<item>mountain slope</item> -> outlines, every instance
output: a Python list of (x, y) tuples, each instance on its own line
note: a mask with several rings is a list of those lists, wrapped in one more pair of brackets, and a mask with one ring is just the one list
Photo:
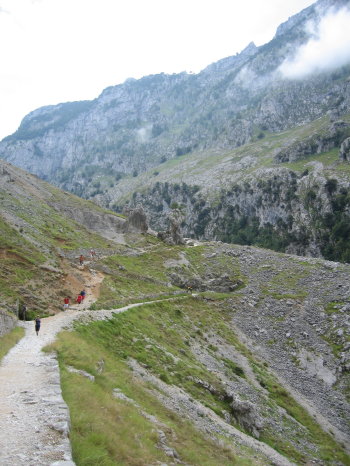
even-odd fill
[[(91, 299), (97, 299), (90, 311), (81, 311), (80, 324), (62, 334), (54, 345), (60, 362), (64, 396), (71, 410), (73, 454), (77, 464), (85, 464), (90, 459), (115, 464), (121, 459), (138, 464), (166, 461), (168, 456), (177, 457), (189, 464), (270, 464), (282, 455), (285, 464), (316, 461), (322, 464), (347, 464), (346, 441), (349, 435), (349, 362), (348, 311), (350, 296), (348, 280), (350, 266), (316, 259), (304, 259), (255, 248), (211, 242), (193, 246), (171, 246), (148, 234), (127, 233), (123, 228), (117, 238), (109, 239), (116, 226), (104, 230), (107, 239), (83, 225), (84, 219), (96, 218), (105, 226), (111, 218), (126, 224), (114, 214), (52, 186), (2, 161), (1, 176), (2, 233), (1, 238), (2, 269), (2, 306), (12, 310), (18, 297), (27, 304), (29, 310), (41, 315), (59, 312), (63, 296), (68, 292), (73, 296), (97, 276), (102, 282), (97, 291), (87, 287)], [(157, 301), (112, 317), (113, 311), (130, 302)], [(91, 248), (96, 249), (97, 257), (80, 266), (76, 258)], [(96, 309), (112, 309), (103, 313), (109, 320), (93, 323)], [(94, 383), (86, 377), (86, 372), (95, 377)]]
[(239, 54), (211, 65), (198, 74), (153, 75), (107, 88), (93, 101), (67, 103), (38, 109), (25, 117), (18, 131), (0, 142), (0, 156), (77, 195), (91, 199), (100, 205), (121, 212), (126, 204), (133, 206), (141, 203), (149, 215), (151, 226), (156, 229), (165, 228), (167, 214), (173, 207), (181, 206), (183, 214), (183, 228), (187, 236), (257, 245), (284, 251), (342, 261), (350, 261), (349, 197), (350, 123), (350, 64), (296, 78), (288, 78), (280, 71), (300, 48), (316, 38), (313, 33), (323, 19), (335, 11), (347, 11), (348, 1), (320, 0), (281, 25), (272, 41), (260, 47), (251, 44)]
[[(87, 255), (90, 248), (106, 249), (110, 247), (109, 239), (122, 241), (126, 221), (112, 213), (102, 209), (90, 202), (64, 192), (5, 162), (0, 161), (0, 200), (1, 204), (0, 225), (1, 236), (0, 249), (2, 264), (0, 273), (2, 305), (13, 310), (16, 302), (27, 305), (27, 307), (44, 313), (57, 311), (61, 307), (64, 294), (75, 294), (84, 282), (83, 271), (70, 271), (69, 260), (78, 264), (79, 254)], [(104, 237), (97, 234), (102, 228)], [(73, 287), (69, 281), (76, 282)]]

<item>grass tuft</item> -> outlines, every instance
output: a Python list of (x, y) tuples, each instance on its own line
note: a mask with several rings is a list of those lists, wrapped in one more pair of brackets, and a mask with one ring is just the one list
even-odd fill
[(8, 352), (12, 347), (16, 345), (19, 340), (23, 338), (25, 331), (22, 327), (15, 327), (13, 330), (6, 334), (1, 337), (0, 338), (0, 362), (2, 359)]

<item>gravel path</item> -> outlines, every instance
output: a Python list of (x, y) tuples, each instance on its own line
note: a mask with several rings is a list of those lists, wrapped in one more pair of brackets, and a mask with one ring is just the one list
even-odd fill
[(25, 336), (4, 358), (0, 367), (0, 466), (71, 466), (75, 464), (72, 459), (69, 437), (69, 410), (62, 397), (58, 364), (55, 355), (42, 352), (42, 348), (54, 341), (56, 334), (64, 328), (69, 328), (74, 320), (99, 320), (111, 317), (113, 313), (118, 313), (147, 303), (137, 303), (115, 310), (87, 311), (94, 298), (88, 296), (80, 309), (73, 308), (42, 320), (41, 329), (37, 337), (34, 328), (34, 322), (20, 322), (26, 330)]

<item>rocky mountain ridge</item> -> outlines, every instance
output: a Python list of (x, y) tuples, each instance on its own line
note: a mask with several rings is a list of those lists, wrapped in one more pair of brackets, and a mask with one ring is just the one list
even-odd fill
[[(123, 84), (107, 88), (93, 101), (67, 103), (38, 109), (25, 117), (18, 131), (0, 142), (0, 156), (63, 188), (120, 212), (125, 205), (134, 206), (141, 202), (149, 215), (153, 229), (163, 227), (171, 205), (183, 205), (183, 227), (187, 234), (203, 239), (220, 239), (250, 243), (245, 230), (246, 225), (255, 233), (248, 236), (275, 236), (274, 241), (267, 242), (258, 238), (256, 244), (302, 254), (318, 255), (337, 260), (349, 260), (349, 232), (338, 225), (348, 220), (348, 149), (342, 151), (342, 167), (337, 165), (338, 158), (333, 156), (334, 167), (317, 164), (314, 158), (310, 169), (309, 158), (318, 155), (324, 158), (328, 153), (348, 146), (350, 102), (350, 69), (348, 65), (330, 71), (318, 72), (300, 79), (288, 79), (281, 74), (280, 67), (302, 45), (312, 37), (309, 26), (310, 20), (315, 24), (331, 11), (348, 7), (349, 1), (320, 0), (281, 25), (272, 41), (260, 47), (251, 44), (238, 55), (221, 60), (195, 75), (185, 73), (148, 76), (138, 80), (129, 79)], [(310, 171), (297, 192), (295, 181), (300, 174), (290, 165), (299, 160), (305, 163), (301, 172)], [(325, 195), (324, 187), (330, 178), (338, 187), (331, 194), (344, 197), (333, 202)], [(265, 193), (274, 185), (283, 186), (283, 193), (279, 193), (280, 187), (268, 201)], [(305, 209), (303, 196), (311, 196)], [(238, 187), (240, 194), (230, 194)], [(288, 168), (295, 175), (286, 175)], [(186, 191), (193, 192), (193, 201)], [(325, 250), (330, 238), (331, 248)], [(228, 182), (234, 172), (234, 181)]]

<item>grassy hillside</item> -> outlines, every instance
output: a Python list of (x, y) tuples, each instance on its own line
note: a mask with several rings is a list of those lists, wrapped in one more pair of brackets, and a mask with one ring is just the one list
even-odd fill
[[(117, 308), (126, 303), (165, 296), (164, 283), (176, 279), (174, 274), (181, 272), (187, 283), (198, 287), (194, 296), (188, 294), (131, 310), (115, 316), (112, 320), (77, 326), (74, 333), (62, 333), (53, 348), (58, 352), (63, 379), (64, 395), (72, 411), (72, 435), (74, 456), (78, 464), (89, 464), (93, 461), (103, 464), (147, 464), (165, 459), (159, 438), (159, 422), (166, 435), (168, 447), (183, 461), (190, 464), (265, 464), (268, 458), (264, 454), (258, 459), (252, 457), (250, 450), (236, 444), (237, 433), (230, 430), (230, 425), (252, 438), (256, 437), (295, 463), (302, 464), (311, 460), (327, 464), (346, 464), (349, 460), (342, 446), (323, 430), (308, 410), (293, 397), (275, 366), (283, 361), (286, 369), (293, 363), (300, 376), (304, 373), (297, 355), (299, 349), (317, 347), (315, 334), (305, 345), (299, 337), (293, 340), (280, 333), (287, 318), (283, 307), (299, 307), (304, 300), (313, 299), (319, 285), (310, 291), (308, 283), (327, 270), (322, 261), (307, 262), (278, 255), (269, 258), (268, 252), (251, 249), (252, 256), (235, 247), (220, 249), (215, 243), (189, 248), (166, 246), (152, 239), (137, 251), (119, 248), (118, 253), (102, 260), (107, 275), (94, 309)], [(260, 318), (250, 316), (251, 329), (262, 318), (271, 302), (275, 303), (265, 317), (271, 327), (260, 343), (267, 351), (246, 343), (236, 325), (245, 328), (240, 313), (247, 319), (251, 299), (254, 304), (250, 310)], [(235, 291), (218, 293), (208, 289), (226, 273), (231, 281), (239, 284)], [(320, 341), (343, 347), (348, 340), (338, 341), (330, 326)], [(71, 366), (95, 376), (94, 383), (68, 370)], [(197, 449), (203, 440), (202, 435), (209, 435), (211, 440), (205, 454)], [(339, 378), (338, 390), (345, 390), (347, 376), (344, 372), (344, 378)], [(191, 428), (183, 419), (191, 420), (200, 432), (189, 434)], [(333, 291), (323, 288), (325, 302), (330, 299)], [(339, 316), (340, 300), (332, 309)], [(309, 331), (308, 323), (301, 318), (299, 323)], [(176, 287), (168, 287), (168, 295), (176, 291)], [(138, 447), (133, 448), (136, 437)], [(245, 409), (250, 415), (242, 415)]]
[(26, 304), (30, 315), (34, 312), (44, 315), (55, 312), (61, 308), (64, 295), (68, 293), (73, 295), (84, 282), (83, 271), (76, 268), (80, 254), (88, 255), (89, 248), (94, 248), (100, 251), (111, 249), (113, 244), (85, 226), (80, 220), (81, 213), (88, 212), (89, 216), (102, 216), (108, 213), (94, 204), (64, 192), (20, 170), (1, 162), (0, 191), (1, 212), (0, 217), (0, 255), (1, 259), (0, 282), (2, 304), (12, 311), (19, 304)]
[[(58, 352), (63, 378), (64, 395), (71, 408), (73, 452), (78, 464), (147, 464), (157, 461), (166, 461), (165, 453), (154, 448), (159, 442), (155, 429), (160, 422), (166, 434), (168, 445), (177, 452), (179, 458), (189, 464), (265, 464), (265, 460), (255, 460), (251, 451), (230, 443), (232, 436), (222, 430), (218, 435), (209, 428), (212, 415), (227, 420), (235, 427), (251, 434), (247, 425), (242, 424), (232, 408), (224, 379), (237, 386), (243, 385), (261, 408), (261, 415), (265, 417), (260, 439), (297, 464), (302, 464), (311, 458), (321, 460), (323, 464), (345, 464), (349, 459), (330, 435), (325, 434), (313, 419), (288, 393), (278, 382), (268, 368), (268, 364), (252, 353), (240, 342), (230, 326), (231, 314), (222, 300), (213, 298), (208, 304), (205, 299), (187, 298), (171, 302), (149, 305), (118, 316), (108, 322), (101, 322), (79, 327), (74, 334), (63, 333), (54, 347)], [(182, 419), (164, 395), (164, 387), (137, 373), (131, 361), (135, 361), (170, 388), (177, 387), (187, 394), (194, 410), (205, 406), (201, 415), (204, 419), (200, 431), (196, 432), (189, 422)], [(220, 367), (224, 375), (212, 372), (193, 350), (197, 347), (202, 348)], [(222, 345), (249, 361), (249, 369), (242, 368), (233, 357), (222, 352)], [(68, 365), (95, 375), (94, 383), (66, 370)], [(210, 342), (214, 333), (220, 338), (220, 348)], [(212, 440), (207, 442), (203, 437), (206, 423)], [(251, 376), (258, 381), (259, 387), (253, 386)], [(114, 392), (126, 395), (115, 400)], [(179, 414), (181, 413), (181, 402), (177, 401)], [(144, 411), (153, 417), (148, 420)], [(98, 369), (103, 360), (103, 370)]]
[[(168, 246), (153, 236), (119, 233), (119, 242), (107, 238), (115, 231), (104, 230), (105, 239), (82, 222), (95, 218), (100, 225), (111, 214), (88, 202), (62, 192), (6, 164), (0, 180), (2, 210), (1, 223), (1, 280), (3, 306), (11, 311), (18, 301), (26, 304), (30, 312), (43, 316), (60, 311), (65, 294), (75, 295), (84, 285), (94, 297), (93, 312), (97, 317), (99, 309), (117, 309), (134, 302), (155, 301), (99, 322), (84, 323), (84, 312), (73, 331), (63, 331), (50, 349), (57, 351), (61, 371), (63, 392), (70, 409), (72, 425), (71, 436), (74, 458), (77, 465), (152, 464), (180, 461), (195, 465), (242, 464), (283, 464), (283, 456), (295, 463), (348, 464), (344, 440), (348, 433), (349, 391), (347, 309), (350, 304), (347, 289), (349, 266), (312, 259), (303, 259), (261, 249), (210, 242), (194, 246)], [(103, 281), (96, 289), (88, 288), (97, 275)], [(79, 266), (78, 257), (82, 253), (87, 256), (84, 266)], [(92, 261), (87, 254), (91, 247), (98, 253)]]

